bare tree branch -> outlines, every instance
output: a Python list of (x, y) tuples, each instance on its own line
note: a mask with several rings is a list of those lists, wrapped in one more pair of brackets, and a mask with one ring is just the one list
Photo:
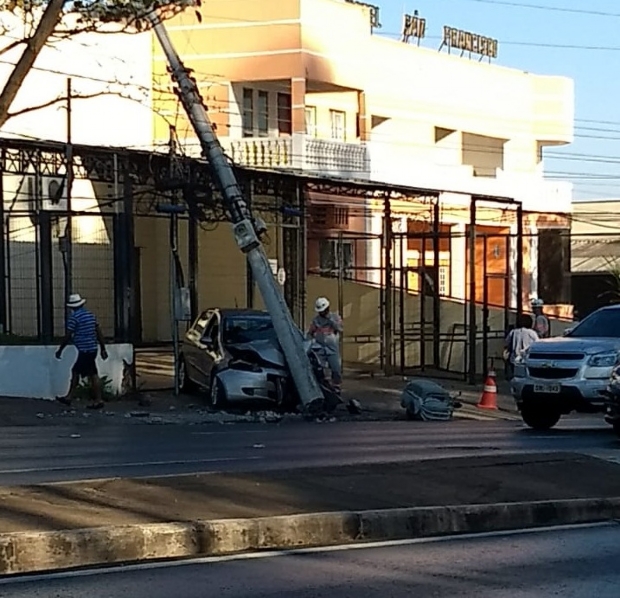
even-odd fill
[(35, 33), (27, 42), (27, 46), (10, 75), (0, 95), (0, 127), (4, 125), (9, 117), (9, 110), (15, 98), (27, 75), (48, 39), (53, 32), (61, 17), (64, 4), (66, 0), (50, 0), (45, 10)]
[[(18, 110), (9, 113), (9, 118), (11, 118), (47, 108), (61, 103), (66, 102), (67, 98), (64, 96), (60, 96), (52, 100), (43, 103)], [(119, 92), (107, 91), (101, 91), (89, 94), (78, 94), (72, 95), (72, 100), (89, 99), (109, 95), (116, 95), (127, 99), (131, 99), (130, 97), (126, 96)]]
[[(18, 92), (40, 53), (52, 36), (60, 40), (82, 33), (95, 31), (100, 32), (106, 31), (102, 26), (114, 23), (120, 26), (118, 31), (109, 31), (117, 33), (134, 31), (139, 32), (148, 29), (150, 25), (147, 16), (156, 10), (162, 20), (169, 19), (190, 7), (200, 6), (201, 0), (32, 0), (28, 2), (21, 2), (14, 0), (0, 0), (0, 10), (23, 14), (24, 24), (31, 28), (32, 35), (26, 35), (23, 40), (16, 40), (0, 51), (0, 55), (24, 43), (26, 47), (0, 93), (0, 128), (11, 117), (25, 112), (19, 111), (11, 113), (10, 108), (16, 97)], [(72, 14), (72, 25), (68, 27), (63, 23), (63, 18)], [(201, 20), (200, 14), (196, 12), (197, 18)], [(42, 16), (38, 17), (43, 7)]]
[(16, 39), (16, 40), (10, 43), (6, 46), (0, 49), (0, 56), (10, 51), (19, 46), (28, 42), (28, 39)]

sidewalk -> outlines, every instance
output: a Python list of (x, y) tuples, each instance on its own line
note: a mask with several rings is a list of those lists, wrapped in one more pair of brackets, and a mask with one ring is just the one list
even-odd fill
[(179, 522), (215, 519), (244, 518), (322, 512), (365, 510), (588, 498), (604, 498), (620, 496), (620, 466), (590, 457), (570, 454), (544, 454), (431, 460), (423, 462), (376, 464), (248, 473), (224, 473), (141, 479), (112, 479), (104, 481), (63, 483), (22, 487), (0, 488), (0, 531), (7, 532), (35, 530), (47, 531), (116, 525)]
[[(203, 394), (173, 396), (172, 359), (166, 352), (150, 357), (148, 363), (138, 363), (138, 395), (108, 403), (102, 411), (91, 411), (85, 408), (85, 402), (76, 402), (73, 410), (53, 401), (12, 398), (0, 398), (0, 426), (65, 425), (180, 424), (265, 423), (299, 419), (299, 415), (291, 414), (282, 416), (268, 411), (253, 412), (234, 410), (227, 412), (212, 412), (208, 407), (208, 397)], [(345, 374), (343, 393), (345, 401), (354, 398), (362, 402), (363, 414), (356, 416), (349, 415), (343, 405), (336, 414), (340, 421), (388, 421), (405, 419), (405, 412), (400, 403), (400, 394), (408, 382), (403, 377), (361, 374), (347, 370)], [(513, 399), (509, 396), (506, 383), (499, 383), (499, 392), (497, 397), (498, 411), (476, 409), (483, 388), (470, 386), (463, 382), (433, 379), (450, 391), (460, 392), (463, 407), (454, 413), (455, 419), (472, 419), (480, 421), (505, 420), (520, 421)]]

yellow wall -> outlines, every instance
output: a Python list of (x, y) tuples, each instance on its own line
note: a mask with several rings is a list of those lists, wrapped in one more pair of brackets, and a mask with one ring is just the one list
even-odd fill
[[(343, 286), (344, 299), (342, 308), (345, 330), (345, 338), (343, 358), (346, 364), (351, 366), (375, 368), (379, 366), (381, 347), (379, 340), (381, 328), (379, 306), (380, 290), (373, 286), (350, 282), (345, 282)], [(457, 301), (441, 300), (440, 341), (441, 368), (462, 372), (465, 365), (465, 347), (467, 338), (462, 325), (466, 320), (464, 304)], [(504, 311), (491, 308), (489, 315), (490, 337), (494, 336), (489, 345), (489, 357), (494, 358), (496, 367), (500, 366), (503, 347)], [(335, 308), (338, 295), (338, 281), (311, 276), (307, 279), (309, 297), (320, 296), (330, 297)], [(404, 301), (405, 322), (408, 328), (415, 326), (419, 327), (421, 312), (419, 295), (409, 294)], [(405, 363), (409, 368), (420, 363), (420, 341), (416, 339), (405, 342)], [(552, 319), (552, 334), (559, 335), (573, 324), (567, 320)], [(432, 328), (427, 324), (426, 363), (430, 365), (432, 357)], [(478, 373), (482, 373), (482, 336), (479, 332), (476, 348)], [(429, 298), (426, 302), (425, 310), (427, 322), (432, 322), (432, 302)], [(400, 293), (395, 292), (392, 299), (397, 315), (400, 310)], [(482, 329), (482, 310), (477, 309), (477, 328)], [(400, 364), (400, 344), (396, 343), (396, 366)], [(354, 335), (374, 337), (355, 341)], [(307, 316), (313, 316), (310, 305)]]
[[(135, 231), (136, 246), (141, 250), (141, 279), (143, 339), (146, 343), (171, 339), (170, 312), (170, 277), (169, 222), (166, 218), (137, 217)], [(230, 224), (226, 223), (208, 223), (198, 230), (198, 310), (213, 307), (246, 307), (246, 260), (235, 243)], [(269, 237), (266, 241), (265, 250), (269, 258), (278, 258), (279, 237), (267, 213), (262, 215), (269, 227)], [(186, 282), (188, 278), (187, 221), (179, 224), (179, 250)], [(263, 307), (257, 290), (255, 294), (257, 308)]]

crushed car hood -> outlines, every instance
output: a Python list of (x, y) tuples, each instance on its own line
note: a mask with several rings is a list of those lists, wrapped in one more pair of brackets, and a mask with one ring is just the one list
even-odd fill
[(600, 353), (607, 351), (620, 350), (620, 339), (610, 338), (594, 338), (580, 337), (578, 338), (564, 337), (559, 338), (541, 339), (533, 344), (530, 349), (530, 353), (546, 353), (581, 352), (589, 355)]
[(226, 348), (230, 354), (248, 361), (257, 363), (260, 361), (284, 368), (286, 365), (285, 357), (278, 344), (269, 340), (261, 340), (259, 341), (253, 341), (249, 343), (241, 343), (228, 345)]

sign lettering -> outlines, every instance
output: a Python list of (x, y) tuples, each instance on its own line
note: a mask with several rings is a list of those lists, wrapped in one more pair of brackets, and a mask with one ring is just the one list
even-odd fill
[(498, 52), (498, 40), (447, 26), (444, 26), (443, 44), (448, 46), (448, 47), (490, 58), (497, 58)]
[(370, 10), (370, 20), (371, 28), (381, 28), (382, 26), (380, 22), (380, 9), (378, 6), (370, 4), (357, 0), (345, 0), (350, 3), (355, 4), (366, 7)]
[(426, 28), (426, 19), (418, 17), (417, 10), (414, 15), (404, 14), (404, 20), (402, 37), (402, 41), (406, 43), (410, 41), (411, 38), (415, 38), (419, 40), (425, 38)]

